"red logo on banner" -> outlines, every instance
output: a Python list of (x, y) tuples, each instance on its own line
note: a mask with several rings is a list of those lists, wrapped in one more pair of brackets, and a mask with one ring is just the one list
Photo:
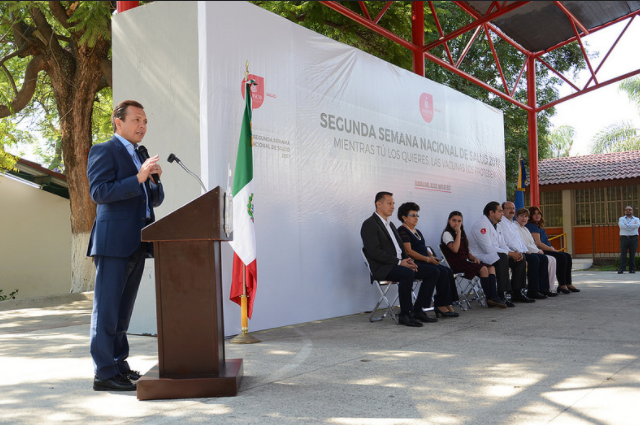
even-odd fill
[(433, 96), (427, 93), (423, 93), (420, 97), (419, 101), (420, 111), (423, 118), (428, 124), (432, 121), (434, 114), (434, 109)]
[[(264, 78), (262, 77), (251, 74), (248, 75), (249, 80), (254, 80), (256, 84), (251, 85), (252, 101), (252, 109), (258, 109), (263, 104), (265, 96), (264, 82)], [(242, 79), (241, 89), (243, 100), (245, 96), (245, 83), (246, 79)]]
[(481, 234), (484, 234), (482, 235), (486, 234), (486, 229), (484, 228), (480, 230)]

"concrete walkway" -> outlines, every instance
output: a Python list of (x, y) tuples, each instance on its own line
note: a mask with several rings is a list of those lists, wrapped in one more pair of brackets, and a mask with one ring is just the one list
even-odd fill
[[(226, 344), (227, 358), (243, 358), (245, 374), (238, 397), (155, 401), (138, 401), (134, 393), (93, 392), (92, 387), (92, 363), (87, 350), (91, 301), (87, 294), (64, 297), (65, 304), (29, 300), (0, 303), (0, 423), (5, 424), (223, 424), (337, 424), (341, 425), (436, 424), (640, 424), (636, 403), (640, 402), (640, 275), (585, 271), (574, 273), (574, 283), (583, 291), (505, 310), (475, 307), (455, 319), (444, 319), (421, 328), (398, 327), (389, 320), (370, 324), (365, 313), (254, 333), (263, 342), (251, 345)], [(144, 372), (157, 362), (156, 337), (131, 336), (131, 365)]]

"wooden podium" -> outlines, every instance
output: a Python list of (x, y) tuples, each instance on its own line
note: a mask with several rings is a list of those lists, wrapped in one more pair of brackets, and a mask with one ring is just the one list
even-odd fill
[(238, 393), (243, 373), (242, 359), (225, 359), (220, 242), (232, 239), (224, 234), (224, 193), (217, 187), (142, 230), (142, 240), (154, 243), (158, 344), (158, 363), (137, 382), (137, 399), (142, 400), (234, 396)]

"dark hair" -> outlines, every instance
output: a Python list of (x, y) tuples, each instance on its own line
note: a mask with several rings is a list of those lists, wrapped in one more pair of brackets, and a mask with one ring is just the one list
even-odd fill
[(381, 191), (383, 192), (378, 192), (375, 197), (374, 205), (376, 205), (378, 201), (379, 201), (385, 197), (386, 196), (393, 196), (393, 194), (389, 192), (387, 192)]
[(120, 119), (124, 121), (126, 116), (127, 110), (129, 106), (138, 107), (136, 108), (144, 109), (144, 107), (138, 102), (134, 100), (126, 100), (121, 102), (114, 108), (111, 119), (113, 129), (114, 133), (117, 130), (115, 122), (116, 119)]
[[(532, 205), (529, 209), (529, 223), (533, 223), (537, 225), (540, 229), (544, 228), (544, 219), (543, 219), (541, 210), (537, 207)], [(535, 212), (540, 212), (541, 217), (538, 223), (533, 222), (533, 216)]]
[(528, 216), (530, 216), (529, 211), (527, 208), (521, 208), (517, 210), (516, 215), (517, 216), (525, 214)]
[(500, 204), (500, 203), (495, 201), (491, 201), (484, 207), (483, 214), (488, 217), (490, 213), (491, 212), (495, 212)]
[[(460, 211), (452, 211), (449, 215), (447, 220), (447, 224), (441, 236), (441, 243), (442, 241), (442, 237), (445, 232), (449, 232), (454, 238), (457, 236), (457, 233), (450, 225), (449, 221), (452, 217), (457, 216), (464, 217)], [(468, 249), (468, 243), (466, 235), (463, 224), (462, 223), (460, 227), (461, 235), (461, 243), (467, 251)]]
[(398, 219), (399, 220), (404, 223), (403, 217), (407, 216), (408, 215), (410, 211), (414, 211), (419, 212), (420, 208), (416, 203), (412, 202), (406, 202), (401, 205), (398, 209), (397, 215)]

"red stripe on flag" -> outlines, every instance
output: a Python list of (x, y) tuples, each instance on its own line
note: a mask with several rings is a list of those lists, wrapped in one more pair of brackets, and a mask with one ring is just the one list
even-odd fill
[[(230, 292), (230, 300), (240, 305), (241, 303), (241, 297), (243, 294), (243, 287), (242, 270), (243, 262), (234, 251), (232, 278), (232, 282)], [(248, 309), (247, 316), (250, 319), (252, 315), (254, 299), (257, 288), (257, 267), (256, 260), (255, 260), (246, 266), (246, 271), (245, 276), (247, 291), (247, 305)]]

